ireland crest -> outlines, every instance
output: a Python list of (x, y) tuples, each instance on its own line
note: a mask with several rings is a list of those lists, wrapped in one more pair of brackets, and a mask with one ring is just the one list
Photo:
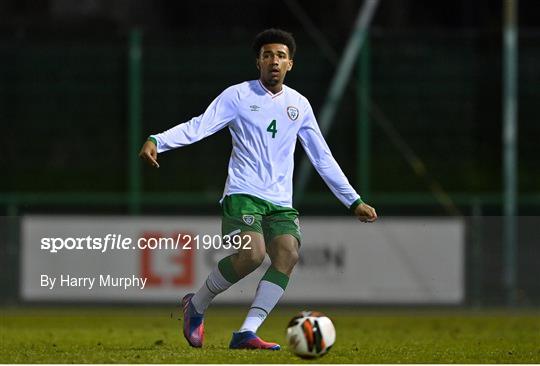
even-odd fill
[(242, 218), (244, 222), (248, 225), (252, 225), (254, 223), (255, 219), (253, 215), (243, 215)]
[(293, 106), (289, 106), (288, 108), (287, 106), (287, 113), (289, 117), (292, 121), (295, 121), (298, 117), (299, 116), (299, 112), (298, 108), (297, 108)]

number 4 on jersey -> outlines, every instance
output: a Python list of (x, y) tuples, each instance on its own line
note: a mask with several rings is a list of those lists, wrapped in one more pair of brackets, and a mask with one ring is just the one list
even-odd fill
[(277, 125), (276, 120), (272, 120), (268, 127), (267, 128), (267, 132), (273, 133), (272, 134), (272, 138), (275, 138), (276, 133), (278, 132), (277, 127)]

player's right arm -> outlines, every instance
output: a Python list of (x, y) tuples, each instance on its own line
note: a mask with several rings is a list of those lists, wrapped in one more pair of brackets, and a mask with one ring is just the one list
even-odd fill
[(189, 145), (215, 133), (228, 125), (229, 122), (236, 118), (237, 112), (237, 102), (238, 98), (236, 88), (230, 87), (220, 94), (207, 108), (204, 113), (159, 134), (151, 135), (148, 141), (146, 141), (141, 150), (139, 156), (153, 166), (159, 167), (157, 160), (157, 154), (173, 149)]
[(159, 164), (157, 162), (157, 145), (154, 138), (149, 138), (143, 145), (139, 153), (139, 157), (143, 160), (147, 162), (149, 164), (154, 167), (159, 168)]

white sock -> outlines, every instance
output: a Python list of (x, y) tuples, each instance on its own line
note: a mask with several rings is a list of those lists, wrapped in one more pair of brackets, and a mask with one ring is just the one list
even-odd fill
[(247, 331), (251, 331), (256, 332), (282, 296), (284, 292), (283, 288), (276, 284), (265, 280), (261, 280), (258, 286), (254, 300), (245, 320), (240, 329), (240, 332)]
[(191, 300), (195, 308), (198, 313), (203, 314), (206, 310), (213, 298), (220, 293), (228, 289), (232, 284), (226, 280), (220, 272), (217, 265), (213, 270), (208, 276), (205, 282), (192, 298)]

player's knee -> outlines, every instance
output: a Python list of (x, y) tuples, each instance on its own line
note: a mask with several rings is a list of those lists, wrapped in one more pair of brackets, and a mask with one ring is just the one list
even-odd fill
[(264, 250), (260, 250), (253, 248), (251, 250), (247, 250), (242, 253), (241, 257), (246, 264), (250, 267), (252, 268), (256, 268), (260, 266), (264, 260), (266, 254)]
[(294, 249), (289, 250), (287, 254), (289, 264), (291, 268), (295, 266), (297, 263), (299, 259), (299, 254), (298, 250), (294, 248)]
[(290, 262), (293, 267), (298, 263), (299, 259), (299, 253), (297, 249), (295, 249), (290, 252)]
[(297, 249), (293, 247), (289, 246), (284, 246), (279, 249), (279, 261), (289, 269), (291, 269), (295, 266), (299, 259), (299, 254)]
[(256, 267), (260, 266), (263, 262), (265, 258), (265, 251), (254, 251), (251, 256), (251, 260), (252, 264)]

